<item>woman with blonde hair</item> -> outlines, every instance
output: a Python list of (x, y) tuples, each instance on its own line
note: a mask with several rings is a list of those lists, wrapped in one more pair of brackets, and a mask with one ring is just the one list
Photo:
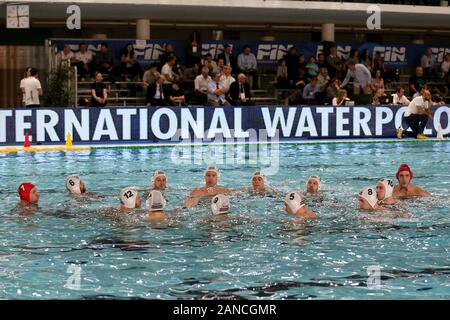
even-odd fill
[(347, 96), (347, 91), (344, 89), (342, 89), (338, 91), (338, 93), (337, 97), (333, 98), (332, 105), (334, 106), (338, 106), (345, 105), (345, 101), (349, 101), (348, 97)]

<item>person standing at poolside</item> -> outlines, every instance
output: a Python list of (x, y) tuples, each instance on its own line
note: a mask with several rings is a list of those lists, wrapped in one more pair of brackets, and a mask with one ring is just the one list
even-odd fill
[(407, 164), (401, 164), (396, 174), (396, 177), (400, 184), (395, 185), (393, 192), (393, 197), (415, 197), (413, 196), (422, 197), (428, 197), (432, 195), (430, 193), (415, 185), (411, 183), (412, 178), (413, 180), (414, 175), (410, 168)]
[(214, 196), (218, 194), (225, 194), (230, 192), (230, 190), (226, 188), (222, 187), (218, 185), (218, 181), (220, 177), (220, 173), (217, 167), (213, 166), (209, 166), (204, 172), (205, 185), (203, 187), (197, 188), (191, 191), (190, 196), (185, 200), (184, 207), (192, 207), (198, 205), (199, 201), (201, 197), (205, 197)]

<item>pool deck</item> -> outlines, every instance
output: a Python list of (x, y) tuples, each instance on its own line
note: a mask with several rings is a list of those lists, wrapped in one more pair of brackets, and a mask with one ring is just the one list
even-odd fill
[(29, 147), (17, 146), (0, 146), (0, 153), (28, 153), (39, 152), (62, 151), (85, 151), (99, 149), (144, 149), (149, 148), (174, 146), (187, 147), (213, 145), (235, 145), (258, 144), (292, 144), (309, 145), (332, 144), (365, 144), (388, 143), (411, 143), (450, 142), (450, 139), (438, 139), (430, 138), (426, 140), (420, 140), (409, 138), (403, 139), (381, 138), (374, 139), (362, 138), (357, 139), (311, 139), (279, 141), (249, 142), (206, 142), (202, 143), (197, 142), (193, 143), (187, 142), (173, 142), (169, 143), (165, 142), (148, 143), (112, 144), (82, 144), (74, 146), (56, 145), (33, 145)]

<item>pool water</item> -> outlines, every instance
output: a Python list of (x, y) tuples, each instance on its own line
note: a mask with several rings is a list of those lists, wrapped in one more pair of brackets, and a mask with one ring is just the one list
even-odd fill
[[(280, 196), (255, 196), (241, 191), (231, 196), (231, 212), (228, 217), (212, 218), (208, 201), (195, 208), (178, 211), (167, 222), (153, 223), (105, 213), (104, 208), (118, 206), (118, 191), (125, 186), (149, 186), (152, 173), (157, 169), (166, 170), (171, 190), (166, 193), (168, 210), (179, 207), (191, 189), (203, 184), (202, 173), (207, 164), (197, 161), (173, 162), (173, 148), (95, 150), (69, 153), (59, 152), (0, 155), (0, 299), (103, 299), (116, 298), (189, 299), (450, 299), (450, 170), (450, 143), (379, 143), (374, 144), (300, 145), (279, 145), (279, 172), (268, 177), (269, 184), (280, 191)], [(406, 201), (393, 209), (401, 218), (367, 219), (368, 214), (357, 210), (356, 194), (362, 187), (374, 185), (379, 178), (393, 177), (401, 161), (409, 163), (415, 174), (414, 182), (434, 194), (432, 198)], [(288, 191), (303, 189), (307, 178), (314, 174), (320, 175), (325, 183), (323, 199), (307, 199), (308, 206), (320, 216), (319, 221), (300, 223), (283, 211), (283, 197)], [(257, 164), (240, 164), (226, 161), (220, 165), (222, 185), (239, 190), (250, 185), (251, 174), (261, 167)], [(17, 186), (24, 181), (32, 181), (38, 185), (41, 195), (39, 212), (31, 216), (19, 216), (14, 209), (17, 202)], [(90, 201), (82, 201), (69, 197), (64, 186), (65, 177), (74, 172), (85, 180), (88, 189), (104, 197)], [(204, 154), (208, 148), (199, 146), (192, 154)], [(380, 278), (374, 277), (370, 270), (380, 270)]]

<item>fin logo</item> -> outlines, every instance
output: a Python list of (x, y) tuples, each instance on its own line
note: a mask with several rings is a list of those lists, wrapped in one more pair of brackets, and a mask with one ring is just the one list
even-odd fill
[[(203, 43), (202, 46), (202, 56), (204, 56), (208, 54), (209, 53), (211, 54), (214, 60), (216, 60), (218, 55), (222, 53), (224, 50), (223, 44), (209, 43)], [(232, 50), (233, 50), (233, 46), (234, 45), (230, 44)]]
[(292, 43), (287, 45), (286, 46), (281, 44), (259, 44), (257, 52), (257, 57), (256, 55), (257, 60), (264, 60), (277, 61), (282, 58), (288, 53), (289, 49), (293, 47)]
[(144, 56), (144, 60), (159, 60), (161, 54), (163, 54), (165, 50), (164, 49), (165, 45), (162, 46), (158, 44), (147, 44), (143, 50), (141, 48), (141, 50), (137, 48), (135, 50), (137, 58), (138, 57), (143, 55)]
[(383, 57), (385, 62), (406, 62), (406, 47), (374, 47), (374, 51), (373, 49), (374, 54), (374, 56), (376, 52), (380, 52), (381, 56), (382, 57)]
[[(352, 47), (350, 46), (337, 46), (337, 54), (340, 59), (342, 59), (346, 60), (349, 58)], [(316, 59), (319, 54), (324, 53), (324, 49), (323, 45), (318, 45), (316, 53)]]
[(438, 64), (443, 62), (446, 55), (449, 54), (450, 54), (450, 48), (430, 48), (432, 49), (432, 53), (436, 56)]

